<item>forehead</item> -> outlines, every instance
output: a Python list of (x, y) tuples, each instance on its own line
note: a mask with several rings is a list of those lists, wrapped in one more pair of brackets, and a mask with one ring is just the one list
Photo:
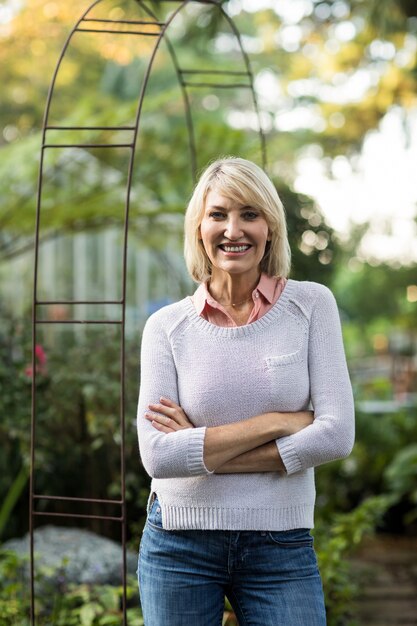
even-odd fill
[(233, 198), (224, 194), (221, 190), (211, 189), (208, 193), (206, 199), (206, 206), (216, 206), (226, 208), (230, 208), (243, 207), (248, 206), (248, 202), (243, 199), (245, 198)]

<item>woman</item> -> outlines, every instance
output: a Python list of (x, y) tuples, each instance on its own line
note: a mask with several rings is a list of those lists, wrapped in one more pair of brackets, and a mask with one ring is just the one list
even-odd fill
[(212, 163), (203, 174), (194, 191), (185, 216), (185, 259), (192, 278), (201, 283), (194, 295), (162, 309), (150, 317), (143, 332), (138, 420), (138, 434), (142, 461), (152, 480), (147, 519), (139, 553), (139, 583), (145, 626), (221, 626), (225, 594), (232, 605), (241, 626), (322, 626), (326, 623), (322, 588), (311, 537), (315, 496), (314, 466), (348, 455), (353, 445), (354, 427), (353, 399), (344, 353), (337, 306), (329, 289), (316, 283), (287, 280), (290, 257), (283, 206), (271, 181), (258, 166), (241, 158), (227, 158)]

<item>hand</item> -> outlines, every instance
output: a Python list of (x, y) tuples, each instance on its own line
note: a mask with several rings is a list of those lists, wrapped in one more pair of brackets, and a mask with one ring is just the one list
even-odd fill
[(181, 430), (194, 427), (181, 407), (178, 404), (166, 398), (162, 397), (160, 399), (160, 403), (147, 405), (150, 411), (145, 413), (145, 418), (151, 422), (153, 427), (162, 432), (167, 434)]

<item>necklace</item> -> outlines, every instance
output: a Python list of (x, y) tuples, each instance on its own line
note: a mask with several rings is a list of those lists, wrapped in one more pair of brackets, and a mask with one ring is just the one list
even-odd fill
[(252, 300), (252, 295), (251, 295), (244, 300), (236, 303), (233, 303), (225, 304), (219, 301), (218, 302), (221, 306), (228, 307), (237, 307), (242, 305), (251, 300)]

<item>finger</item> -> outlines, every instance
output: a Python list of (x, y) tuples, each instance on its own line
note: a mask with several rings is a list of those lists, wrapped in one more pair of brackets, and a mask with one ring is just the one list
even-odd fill
[(159, 407), (163, 406), (167, 408), (171, 409), (171, 411), (161, 411), (161, 409), (158, 410), (170, 416), (172, 420), (173, 419), (180, 425), (185, 428), (193, 427), (193, 425), (188, 418), (182, 407), (173, 401), (167, 398), (162, 396), (160, 399), (160, 403)]
[(165, 426), (170, 425), (171, 419), (167, 416), (156, 413), (150, 412), (146, 412), (145, 415), (146, 419), (150, 420), (151, 421), (155, 421)]
[(146, 412), (145, 414), (145, 418), (150, 421), (151, 421), (154, 426), (154, 422), (165, 428), (169, 429), (170, 432), (175, 431), (179, 429), (179, 425), (173, 420), (166, 416), (154, 413)]
[(159, 413), (168, 417), (179, 425), (182, 426), (189, 426), (189, 421), (183, 411), (180, 407), (175, 408), (171, 408), (160, 404), (149, 404), (148, 406), (150, 410), (154, 412)]
[(158, 421), (153, 420), (152, 422), (151, 420), (151, 425), (157, 430), (166, 434), (169, 434), (174, 432), (176, 431), (164, 425), (157, 422)]
[(165, 406), (173, 408), (179, 409), (181, 408), (178, 404), (171, 400), (165, 397), (161, 397), (160, 399), (160, 403)]
[(168, 407), (158, 403), (153, 404), (153, 403), (148, 405), (148, 408), (152, 411), (160, 413), (169, 417), (174, 417), (175, 409)]

